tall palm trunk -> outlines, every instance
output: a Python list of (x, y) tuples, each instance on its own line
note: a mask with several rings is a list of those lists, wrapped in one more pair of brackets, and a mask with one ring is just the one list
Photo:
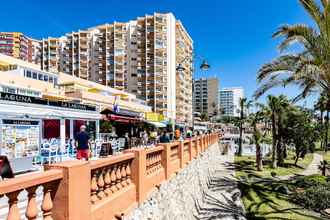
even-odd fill
[(238, 156), (242, 156), (242, 144), (243, 128), (243, 118), (244, 116), (243, 111), (244, 105), (241, 105), (240, 119), (239, 128), (239, 143)]
[[(322, 128), (321, 132), (321, 136), (323, 136), (323, 130), (322, 132), (324, 124), (323, 120), (323, 116), (324, 112), (322, 108), (320, 111), (321, 121), (321, 128)], [(323, 149), (324, 147), (324, 143), (321, 137), (321, 144), (320, 148)]]
[(258, 171), (262, 171), (263, 170), (262, 157), (261, 147), (259, 142), (260, 140), (258, 139), (260, 139), (258, 135), (259, 131), (257, 129), (256, 123), (253, 127), (254, 131), (253, 134), (255, 142), (256, 148), (256, 159), (257, 169)]
[(325, 149), (325, 152), (327, 152), (328, 144), (328, 138), (329, 122), (329, 110), (327, 109), (325, 125), (325, 131), (326, 129), (325, 134), (325, 147), (324, 145)]
[(277, 154), (276, 137), (276, 125), (275, 112), (272, 112), (271, 118), (272, 122), (272, 168), (277, 168), (277, 162), (276, 158)]
[(282, 118), (281, 114), (278, 114), (277, 127), (278, 125), (277, 139), (277, 143), (276, 147), (277, 151), (277, 165), (279, 166), (283, 166), (284, 164), (284, 146), (282, 125)]

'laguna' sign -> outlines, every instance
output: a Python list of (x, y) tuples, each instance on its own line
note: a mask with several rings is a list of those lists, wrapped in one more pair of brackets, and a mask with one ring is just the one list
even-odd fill
[(96, 107), (94, 106), (86, 105), (77, 103), (58, 101), (51, 101), (46, 99), (42, 99), (37, 97), (26, 96), (17, 94), (15, 94), (0, 92), (0, 100), (9, 101), (19, 102), (21, 103), (36, 104), (45, 105), (49, 106), (66, 108), (73, 109), (91, 111), (96, 111)]

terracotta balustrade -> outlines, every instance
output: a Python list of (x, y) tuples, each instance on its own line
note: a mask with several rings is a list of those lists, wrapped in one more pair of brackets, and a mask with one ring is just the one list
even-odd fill
[(146, 153), (146, 173), (147, 175), (151, 175), (162, 170), (163, 169), (162, 160), (163, 146), (158, 146), (151, 149), (148, 149)]
[(198, 140), (197, 138), (193, 138), (191, 141), (191, 159), (196, 158), (198, 154), (197, 146), (198, 144)]
[[(49, 171), (43, 172), (17, 177), (17, 178), (5, 180), (0, 183), (0, 197), (5, 196), (8, 198), (8, 204), (9, 208), (6, 220), (17, 220), (22, 219), (18, 206), (18, 196), (22, 191), (26, 190), (28, 194), (26, 200), (27, 198), (27, 204), (25, 212), (25, 217), (30, 220), (35, 219), (38, 217), (42, 217), (46, 220), (52, 220), (53, 198), (54, 193), (56, 193), (59, 183), (63, 177), (62, 171), (58, 170), (53, 170)], [(36, 191), (38, 187), (43, 187), (43, 196), (41, 207), (38, 207), (36, 199)], [(40, 214), (38, 210), (42, 210)]]
[(183, 165), (186, 165), (190, 160), (190, 144), (191, 140), (185, 140), (183, 143)]
[(171, 152), (170, 157), (171, 161), (173, 161), (178, 160), (180, 156), (179, 153), (180, 155), (179, 148), (179, 143), (178, 142), (174, 143), (171, 147)]
[[(171, 178), (193, 159), (203, 152), (211, 145), (218, 142), (219, 134), (215, 134), (203, 135), (179, 142), (175, 142), (164, 144), (148, 149), (143, 149), (137, 148), (126, 151), (122, 154), (87, 162), (83, 161), (68, 161), (61, 163), (46, 166), (44, 172), (24, 176), (13, 179), (0, 182), (0, 198), (4, 196), (8, 197), (8, 202), (9, 208), (7, 220), (15, 220), (22, 219), (17, 205), (19, 192), (27, 190), (27, 207), (25, 213), (26, 219), (31, 219), (42, 218), (48, 220), (54, 219), (73, 220), (100, 220), (113, 219), (117, 216), (122, 216), (141, 203), (163, 182)], [(36, 197), (36, 191), (39, 186), (43, 186), (43, 200), (40, 207), (37, 206)]]
[(113, 157), (98, 159), (100, 160), (91, 161), (91, 203), (95, 204), (103, 200), (103, 199), (107, 199), (113, 195), (122, 191), (129, 187), (132, 182), (131, 175), (131, 171), (132, 161), (134, 158), (134, 153), (125, 153), (127, 154), (120, 155)]

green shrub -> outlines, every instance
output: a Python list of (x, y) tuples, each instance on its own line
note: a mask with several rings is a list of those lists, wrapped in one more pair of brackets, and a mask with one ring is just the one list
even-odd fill
[(324, 210), (325, 209), (330, 208), (330, 190), (329, 186), (324, 185), (320, 185), (318, 186), (313, 186), (301, 192), (297, 192), (291, 195), (291, 200), (297, 204), (304, 207), (308, 209), (312, 209), (316, 211)]
[(298, 187), (303, 188), (315, 186), (323, 186), (328, 185), (330, 186), (327, 181), (327, 177), (320, 175), (316, 174), (314, 175), (299, 177), (298, 177), (295, 183), (295, 186)]

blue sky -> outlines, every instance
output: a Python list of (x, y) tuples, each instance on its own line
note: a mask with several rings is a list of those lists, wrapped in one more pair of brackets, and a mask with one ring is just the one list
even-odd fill
[[(18, 31), (23, 32), (32, 37), (39, 38), (50, 36), (60, 36), (67, 32), (85, 28), (108, 22), (119, 21), (127, 21), (143, 15), (155, 12), (172, 12), (177, 18), (181, 20), (193, 39), (196, 53), (206, 58), (211, 65), (211, 69), (205, 73), (196, 72), (194, 76), (219, 76), (221, 87), (236, 86), (243, 86), (246, 92), (247, 97), (251, 97), (256, 87), (255, 75), (259, 67), (265, 62), (270, 61), (279, 54), (276, 48), (278, 41), (272, 39), (271, 35), (281, 24), (310, 23), (310, 19), (296, 0), (241, 0), (237, 1), (219, 0), (176, 0), (126, 0), (122, 1), (104, 0), (96, 0), (92, 1), (84, 0), (76, 1), (60, 0), (49, 2), (42, 0), (33, 0), (27, 1), (23, 4), (23, 0), (13, 0), (1, 2), (0, 25), (0, 31)], [(271, 92), (276, 94), (283, 93), (291, 96), (297, 93), (296, 89), (276, 89)]]

